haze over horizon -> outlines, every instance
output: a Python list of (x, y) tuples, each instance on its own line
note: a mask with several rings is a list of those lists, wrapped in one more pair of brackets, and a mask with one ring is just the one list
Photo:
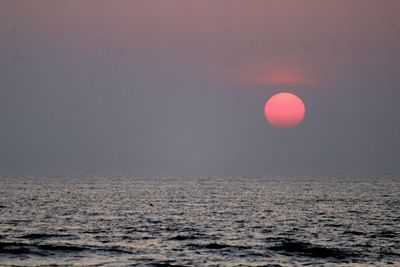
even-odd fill
[[(400, 1), (284, 1), (92, 1), (22, 1), (2, 0), (0, 8), (0, 173), (70, 172), (236, 174), (323, 174), (352, 173), (371, 174), (400, 173), (400, 118), (399, 114), (400, 84)], [(306, 118), (297, 128), (277, 129), (270, 126), (264, 118), (264, 103), (273, 95), (280, 92), (291, 92), (302, 98), (306, 106)]]

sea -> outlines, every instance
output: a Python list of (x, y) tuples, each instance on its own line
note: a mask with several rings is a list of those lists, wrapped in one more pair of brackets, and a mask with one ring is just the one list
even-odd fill
[(91, 176), (54, 176), (48, 177), (8, 176), (0, 177), (0, 266), (271, 266), (400, 266), (400, 176), (349, 177), (345, 176), (311, 176), (297, 177), (271, 176), (267, 177), (145, 176), (140, 177), (95, 175)]

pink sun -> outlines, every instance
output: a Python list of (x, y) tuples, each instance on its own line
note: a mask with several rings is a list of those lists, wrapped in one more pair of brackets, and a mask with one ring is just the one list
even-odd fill
[(264, 110), (265, 116), (268, 122), (272, 125), (279, 128), (290, 128), (294, 127), (298, 125), (303, 121), (305, 114), (305, 106), (302, 100), (297, 96), (291, 93), (278, 93), (273, 96), (266, 102)]

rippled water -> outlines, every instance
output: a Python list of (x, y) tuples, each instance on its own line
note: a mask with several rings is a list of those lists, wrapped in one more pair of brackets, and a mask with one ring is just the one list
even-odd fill
[(335, 266), (356, 265), (400, 265), (400, 180), (396, 178), (303, 178), (205, 177), (125, 178), (121, 177), (87, 178), (10, 178), (2, 177), (0, 183), (0, 266), (81, 265), (106, 266), (145, 265), (156, 266), (193, 265), (197, 266), (212, 265), (253, 266), (331, 265)]

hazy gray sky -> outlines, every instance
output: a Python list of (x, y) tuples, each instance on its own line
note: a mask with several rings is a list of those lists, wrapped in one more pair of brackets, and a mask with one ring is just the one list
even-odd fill
[[(0, 0), (0, 172), (81, 172), (231, 174), (375, 173), (400, 172), (400, 1), (101, 1), (37, 1)], [(299, 127), (291, 129), (275, 129), (266, 122), (263, 112), (264, 104), (269, 97), (280, 91), (294, 92), (304, 100), (307, 110), (306, 118)]]

